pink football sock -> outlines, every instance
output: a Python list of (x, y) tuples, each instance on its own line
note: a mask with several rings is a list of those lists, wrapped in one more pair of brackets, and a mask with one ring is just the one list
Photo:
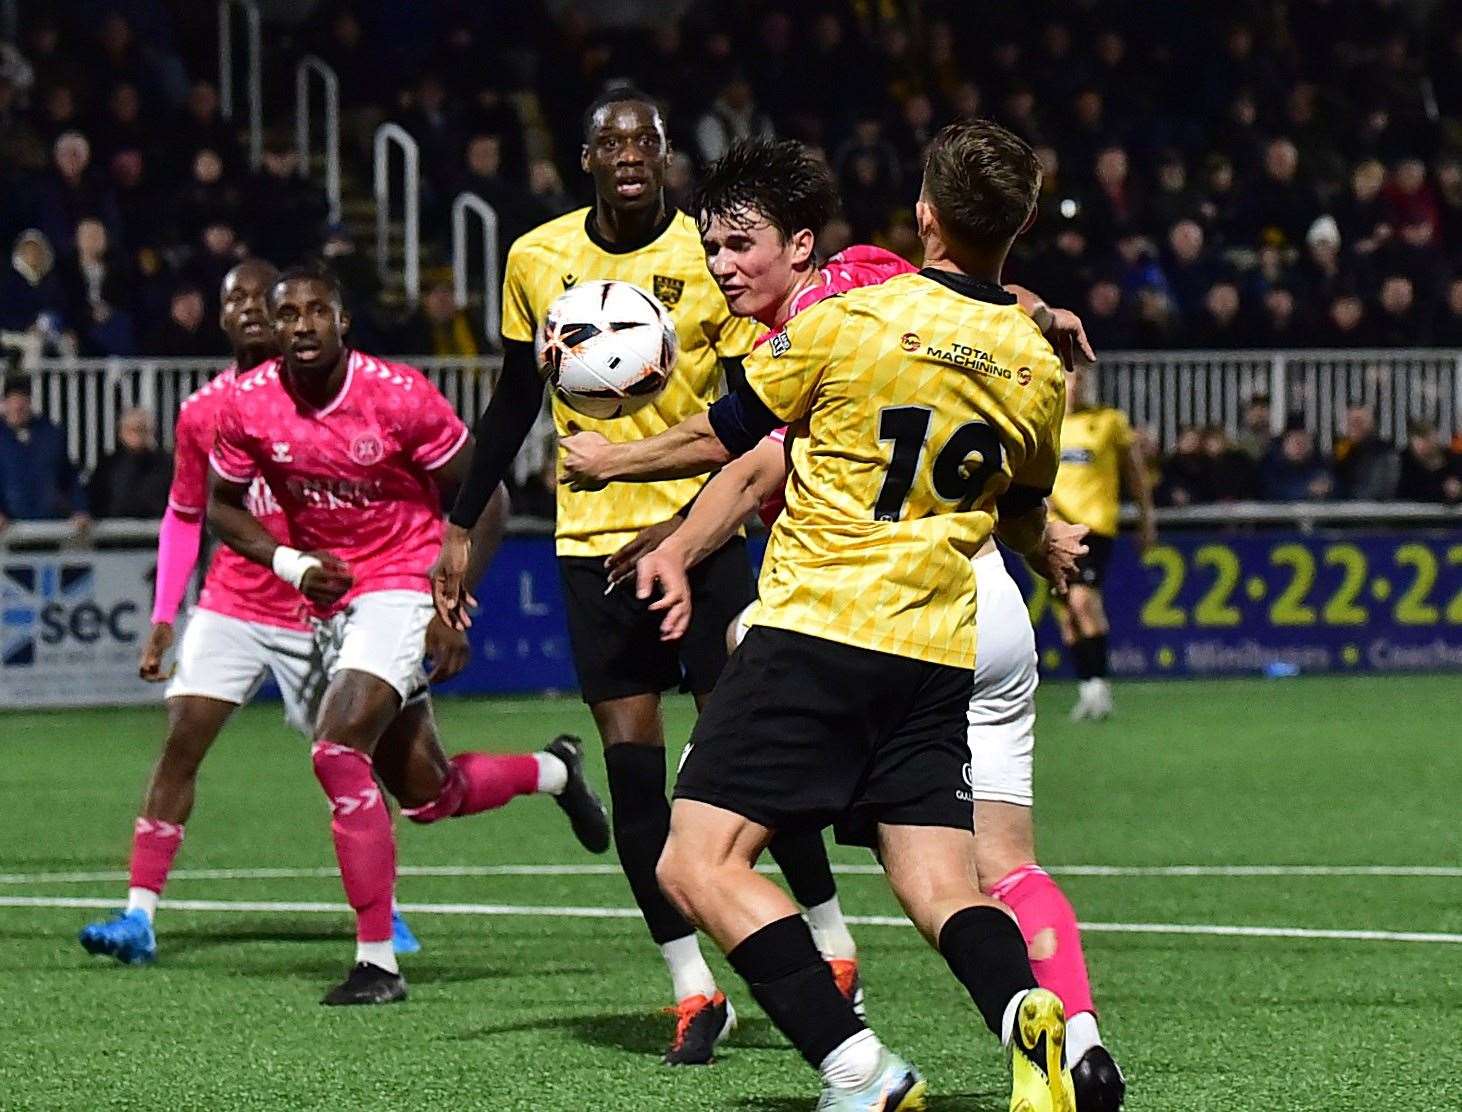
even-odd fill
[(184, 837), (184, 825), (140, 816), (135, 821), (133, 842), (130, 863), (130, 887), (147, 889), (160, 894), (164, 889), (173, 861)]
[(1029, 864), (1014, 870), (995, 884), (989, 894), (1007, 904), (1015, 913), (1030, 955), (1032, 970), (1040, 986), (1053, 992), (1061, 998), (1068, 1016), (1095, 1011), (1075, 913), (1062, 890), (1039, 865)]
[(374, 778), (372, 758), (358, 750), (326, 741), (317, 741), (312, 748), (312, 762), (316, 775), (332, 804), (332, 835), (347, 900), (357, 915), (357, 941), (379, 942), (391, 939), (392, 899), (396, 876), (396, 853), (391, 820)]
[(464, 816), (501, 807), (517, 796), (536, 793), (539, 781), (539, 766), (535, 755), (508, 755), (468, 752), (450, 758), (447, 778), (437, 799), (419, 808), (404, 809), (402, 813), (410, 820), (419, 823), (431, 823), (447, 817)]

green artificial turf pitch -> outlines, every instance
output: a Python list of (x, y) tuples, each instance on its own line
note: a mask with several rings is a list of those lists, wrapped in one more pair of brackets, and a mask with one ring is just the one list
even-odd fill
[[(1446, 937), (1421, 941), (1090, 931), (1085, 941), (1105, 1034), (1130, 1078), (1130, 1110), (1451, 1110), (1462, 1106), (1462, 846), (1456, 825), (1462, 769), (1456, 677), (1117, 684), (1118, 717), (1101, 725), (1067, 723), (1070, 687), (1043, 688), (1037, 776), (1041, 851), (1087, 923), (1425, 932)], [(817, 1082), (732, 977), (724, 976), (743, 1023), (714, 1068), (672, 1071), (657, 1063), (670, 1031), (663, 966), (637, 919), (565, 917), (563, 908), (630, 909), (628, 888), (617, 873), (402, 876), (404, 903), (557, 908), (557, 915), (412, 913), (425, 952), (405, 961), (411, 1000), (385, 1009), (324, 1009), (316, 1002), (351, 960), (350, 924), (333, 871), (326, 812), (301, 742), (283, 728), (275, 705), (243, 711), (204, 766), (196, 809), (168, 896), (178, 900), (341, 905), (342, 910), (161, 909), (159, 962), (129, 969), (82, 953), (75, 934), (99, 909), (0, 905), (0, 1107), (47, 1109), (810, 1109)], [(121, 899), (132, 817), (164, 723), (160, 709), (4, 715), (3, 898)], [(934, 1110), (1006, 1108), (1002, 1057), (939, 958), (906, 926), (858, 925), (871, 1023), (928, 1075)], [(613, 865), (578, 852), (555, 806), (528, 798), (492, 814), (399, 832), (402, 866)], [(445, 701), (438, 710), (449, 748), (533, 749), (564, 728), (593, 736), (587, 711), (573, 700)], [(1442, 875), (1172, 875), (1131, 870), (1176, 865), (1432, 866)], [(840, 876), (843, 906), (855, 916), (895, 916), (896, 909), (865, 854), (835, 850), (836, 861), (866, 870)], [(688, 702), (669, 702), (666, 728), (679, 744), (692, 720)], [(1114, 875), (1058, 872), (1061, 866), (1119, 866)], [(199, 870), (245, 870), (243, 878), (188, 876)]]

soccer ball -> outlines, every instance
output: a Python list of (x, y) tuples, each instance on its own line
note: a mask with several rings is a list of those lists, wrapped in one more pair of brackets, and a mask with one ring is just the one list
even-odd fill
[(624, 281), (600, 280), (571, 287), (551, 304), (536, 333), (536, 350), (539, 367), (557, 396), (578, 413), (602, 419), (628, 415), (647, 405), (663, 391), (678, 355), (678, 342), (673, 322), (658, 300), (638, 286)]

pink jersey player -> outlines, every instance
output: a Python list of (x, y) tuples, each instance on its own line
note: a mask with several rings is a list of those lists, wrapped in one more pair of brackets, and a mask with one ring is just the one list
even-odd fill
[[(245, 621), (307, 631), (303, 596), (272, 573), (222, 545), (215, 551), (197, 607)], [(186, 519), (201, 520), (207, 508), (209, 457), (214, 444), (219, 415), (234, 384), (237, 368), (231, 366), (183, 402), (175, 430), (174, 469), (168, 508)], [(278, 541), (285, 542), (290, 538), (284, 516), (267, 485), (261, 479), (250, 486), (249, 509)]]
[[(896, 275), (914, 272), (916, 268), (900, 256), (879, 247), (868, 245), (854, 245), (833, 256), (815, 272), (808, 284), (792, 298), (781, 324), (809, 307), (829, 297), (857, 288), (879, 284)], [(784, 492), (780, 489), (761, 503), (757, 513), (769, 529), (785, 506)], [(785, 442), (786, 430), (784, 426), (768, 435), (781, 444)], [(776, 333), (769, 331), (757, 340), (758, 346)]]
[(330, 613), (338, 611), (359, 595), (397, 589), (430, 594), (427, 572), (441, 543), (441, 501), (430, 473), (448, 462), (467, 440), (468, 430), (440, 393), (416, 369), (351, 350), (344, 383), (335, 399), (317, 411), (294, 398), (280, 379), (280, 360), (273, 360), (239, 376), (223, 410), (211, 458), (213, 468), (228, 481), (244, 483), (262, 478), (274, 493), (287, 524), (287, 541), (296, 548), (331, 552), (349, 564), (355, 583)]

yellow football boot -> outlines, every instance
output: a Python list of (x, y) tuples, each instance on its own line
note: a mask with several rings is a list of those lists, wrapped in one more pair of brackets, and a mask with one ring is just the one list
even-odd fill
[(1010, 1112), (1077, 1112), (1071, 1075), (1064, 1062), (1065, 1028), (1064, 1009), (1059, 997), (1047, 990), (1037, 988), (1029, 991), (1019, 1005), (1011, 1040), (1012, 1087)]

